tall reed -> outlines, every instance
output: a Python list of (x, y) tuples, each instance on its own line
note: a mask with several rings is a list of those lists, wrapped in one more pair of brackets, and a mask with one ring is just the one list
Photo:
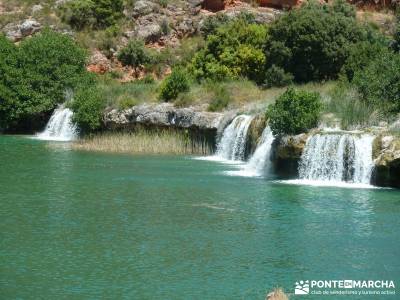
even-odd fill
[(139, 129), (134, 132), (112, 132), (102, 133), (83, 138), (74, 143), (72, 147), (78, 150), (122, 153), (141, 154), (162, 154), (185, 155), (207, 155), (212, 153), (212, 146), (205, 138), (193, 136), (186, 131), (170, 130), (166, 129), (162, 130), (153, 130)]

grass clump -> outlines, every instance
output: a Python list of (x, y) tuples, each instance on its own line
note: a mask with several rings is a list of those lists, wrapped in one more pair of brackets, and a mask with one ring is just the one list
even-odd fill
[(157, 92), (158, 87), (158, 83), (153, 81), (149, 78), (148, 79), (138, 80), (133, 82), (121, 83), (117, 80), (106, 75), (99, 78), (98, 87), (105, 99), (106, 105), (111, 108), (124, 109), (128, 108), (132, 106), (146, 102), (150, 103), (153, 102), (157, 102), (158, 93)]
[(120, 153), (139, 154), (155, 154), (190, 155), (207, 155), (212, 153), (212, 147), (204, 140), (192, 138), (187, 131), (169, 130), (148, 130), (141, 128), (131, 133), (103, 133), (90, 136), (80, 140), (73, 145), (73, 148), (79, 150)]

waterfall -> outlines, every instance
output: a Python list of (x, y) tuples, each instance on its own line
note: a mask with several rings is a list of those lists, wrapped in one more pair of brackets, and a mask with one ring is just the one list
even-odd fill
[(228, 171), (227, 174), (232, 175), (244, 176), (249, 177), (256, 177), (261, 176), (267, 173), (268, 167), (267, 161), (269, 160), (271, 151), (272, 144), (274, 140), (274, 137), (271, 130), (268, 125), (263, 131), (256, 149), (254, 153), (251, 157), (249, 161), (237, 171)]
[(66, 108), (61, 104), (57, 109), (55, 109), (51, 117), (46, 126), (45, 130), (41, 133), (37, 134), (37, 138), (43, 140), (68, 141), (76, 139), (77, 135), (77, 131), (76, 127), (72, 122), (72, 117), (73, 113), (70, 109)]
[(328, 133), (326, 134), (317, 134), (313, 135), (308, 139), (300, 161), (299, 170), (299, 175), (301, 179), (320, 181), (343, 182), (360, 183), (369, 185), (373, 166), (372, 151), (372, 144), (374, 137), (370, 135), (364, 134), (359, 135), (347, 133)]
[(252, 118), (251, 116), (245, 115), (239, 115), (228, 125), (224, 131), (221, 139), (217, 146), (216, 156), (224, 159), (237, 161), (244, 160), (245, 150), (246, 144), (247, 134)]

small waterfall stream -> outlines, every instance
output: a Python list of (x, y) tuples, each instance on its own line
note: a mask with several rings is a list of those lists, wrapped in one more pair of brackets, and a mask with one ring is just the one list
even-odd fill
[(253, 118), (252, 116), (244, 115), (239, 115), (226, 127), (224, 131), (221, 139), (217, 146), (216, 156), (223, 159), (235, 161), (240, 161), (244, 160), (247, 134), (250, 124)]
[(366, 134), (338, 133), (330, 133), (328, 134), (317, 134), (313, 135), (308, 139), (303, 153), (301, 159), (299, 167), (299, 175), (300, 179), (317, 181), (344, 182), (369, 184), (373, 167), (372, 150), (373, 136)]
[(65, 141), (69, 141), (73, 140), (77, 138), (77, 130), (76, 126), (72, 122), (72, 118), (73, 112), (69, 108), (65, 108), (62, 104), (56, 109), (55, 109), (51, 117), (46, 126), (45, 130), (41, 133), (37, 134), (36, 138), (43, 140)]
[(228, 174), (233, 175), (245, 176), (250, 177), (255, 177), (264, 175), (268, 170), (269, 164), (268, 166), (268, 161), (270, 157), (271, 150), (272, 144), (274, 140), (274, 137), (271, 130), (268, 125), (263, 131), (261, 136), (257, 147), (254, 153), (251, 157), (249, 161), (238, 171), (229, 171)]

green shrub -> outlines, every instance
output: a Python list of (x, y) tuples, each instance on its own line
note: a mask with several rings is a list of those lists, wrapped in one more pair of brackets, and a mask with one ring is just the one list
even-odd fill
[(400, 8), (398, 8), (397, 17), (396, 28), (394, 34), (394, 40), (393, 47), (395, 51), (400, 52)]
[(148, 84), (154, 84), (155, 82), (155, 80), (153, 76), (149, 74), (148, 74), (142, 79), (143, 83)]
[[(77, 46), (72, 39), (65, 35), (48, 30), (44, 30), (41, 34), (36, 35), (29, 39), (22, 41), (18, 47), (13, 47), (2, 38), (0, 44), (0, 55), (8, 52), (13, 53), (0, 63), (3, 72), (0, 81), (2, 102), (0, 119), (6, 120), (2, 128), (26, 124), (34, 124), (45, 117), (60, 103), (65, 102), (65, 94), (67, 90), (75, 90), (82, 80), (88, 76), (85, 68), (86, 52)], [(9, 66), (4, 68), (4, 62)]]
[(227, 23), (225, 26), (219, 28), (214, 35), (208, 35), (205, 47), (194, 56), (190, 65), (189, 69), (196, 79), (207, 79), (220, 80), (229, 78), (233, 79), (237, 79), (241, 77), (246, 77), (257, 82), (261, 81), (263, 74), (264, 66), (266, 59), (263, 50), (267, 36), (267, 28), (263, 25), (251, 24), (242, 19)]
[(181, 92), (185, 92), (189, 91), (190, 88), (189, 81), (185, 73), (182, 69), (174, 69), (172, 73), (165, 79), (164, 80), (161, 86), (160, 97), (161, 99), (165, 101), (169, 101), (177, 98), (177, 97)]
[(111, 59), (113, 57), (115, 49), (117, 48), (118, 40), (118, 39), (120, 35), (120, 30), (119, 26), (115, 25), (109, 27), (103, 31), (98, 31), (95, 38), (96, 40), (96, 47), (100, 50), (105, 54), (107, 58)]
[(377, 57), (388, 51), (384, 46), (383, 48), (381, 44), (364, 41), (363, 42), (359, 42), (352, 45), (349, 49), (349, 55), (342, 69), (343, 74), (346, 76), (347, 80), (352, 81), (354, 76), (355, 72), (362, 70), (372, 61)]
[(318, 93), (313, 93), (301, 90), (297, 91), (289, 87), (281, 96), (277, 98), (276, 102), (267, 109), (267, 118), (269, 118), (269, 124), (272, 130), (275, 135), (293, 134), (297, 134), (305, 132), (312, 128), (317, 126), (319, 119), (322, 106), (320, 96)]
[(356, 72), (353, 81), (363, 100), (370, 104), (376, 105), (385, 111), (396, 113), (400, 111), (400, 55), (392, 52), (387, 51), (387, 52), (380, 55), (366, 67), (362, 70)]
[(78, 30), (81, 30), (86, 27), (95, 28), (105, 28), (115, 24), (118, 19), (122, 17), (123, 7), (123, 0), (74, 0), (66, 3), (60, 10), (62, 20), (67, 23), (72, 27)]
[(230, 95), (226, 87), (220, 84), (211, 84), (211, 89), (213, 93), (213, 97), (208, 107), (208, 111), (213, 111), (211, 112), (220, 111), (227, 107), (232, 100)]
[(63, 22), (67, 23), (72, 27), (77, 30), (81, 30), (86, 27), (93, 27), (96, 23), (96, 19), (94, 15), (94, 10), (95, 2), (91, 0), (77, 0), (75, 1), (67, 2), (67, 4), (61, 8), (61, 18)]
[(144, 42), (141, 40), (131, 40), (127, 45), (119, 51), (117, 57), (121, 62), (125, 66), (132, 66), (136, 71), (139, 66), (151, 62), (151, 57), (145, 46)]
[(15, 77), (20, 77), (21, 75), (17, 66), (17, 60), (18, 48), (2, 34), (0, 34), (0, 107), (0, 132), (10, 126), (11, 126), (14, 121), (18, 119), (19, 115), (19, 110), (16, 108), (19, 107), (17, 91), (13, 89)]
[(264, 82), (263, 86), (266, 88), (275, 87), (281, 87), (289, 85), (293, 83), (293, 75), (289, 73), (286, 73), (282, 68), (275, 66), (277, 65), (273, 65), (267, 70), (266, 71), (264, 77)]
[(312, 80), (320, 80), (336, 78), (347, 58), (349, 54), (349, 47), (354, 43), (367, 38), (364, 31), (358, 24), (355, 17), (355, 12), (353, 8), (342, 0), (338, 0), (332, 5), (309, 2), (305, 4), (299, 9), (294, 9), (280, 17), (270, 28), (270, 38), (267, 46), (266, 56), (271, 58), (270, 62), (282, 67), (285, 71), (293, 74), (296, 81), (301, 82), (306, 82)]
[(99, 90), (93, 86), (88, 88), (84, 87), (80, 88), (76, 93), (70, 106), (73, 112), (73, 121), (80, 129), (84, 133), (95, 131), (101, 127), (102, 116), (105, 106), (105, 102), (103, 97)]
[(205, 19), (201, 27), (201, 33), (206, 37), (209, 35), (214, 34), (216, 33), (217, 29), (223, 25), (227, 24), (230, 20), (228, 16), (224, 14), (217, 14), (209, 16)]

